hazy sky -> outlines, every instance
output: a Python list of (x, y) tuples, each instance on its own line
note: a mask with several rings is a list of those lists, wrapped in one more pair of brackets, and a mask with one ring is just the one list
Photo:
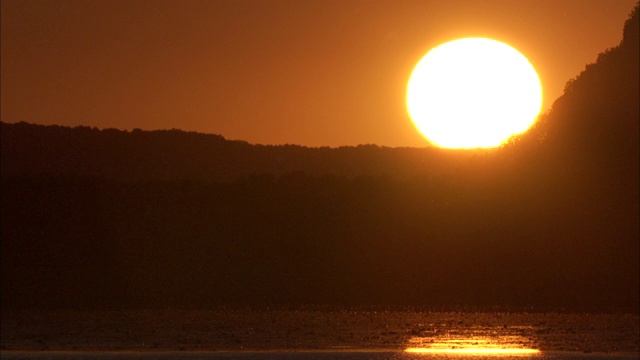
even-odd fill
[(1, 7), (1, 121), (127, 129), (179, 129), (210, 133), (261, 144), (299, 144), (308, 146), (374, 144), (389, 146), (428, 146), (411, 123), (405, 108), (406, 84), (414, 66), (431, 47), (455, 38), (485, 36), (509, 43), (527, 56), (540, 75), (544, 92), (543, 112), (559, 97), (566, 81), (580, 73), (600, 52), (621, 42), (622, 27), (637, 0), (412, 0), (2, 0)]

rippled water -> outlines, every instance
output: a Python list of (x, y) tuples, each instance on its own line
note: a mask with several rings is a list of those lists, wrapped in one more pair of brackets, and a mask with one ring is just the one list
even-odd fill
[(0, 344), (1, 359), (325, 359), (460, 359), (541, 360), (598, 359), (621, 360), (640, 359), (638, 346), (640, 327), (637, 314), (601, 314), (458, 313), (403, 311), (322, 311), (318, 310), (288, 311), (167, 311), (109, 311), (105, 312), (41, 311), (2, 312)]
[(127, 360), (142, 359), (146, 360), (157, 359), (221, 360), (239, 359), (252, 360), (283, 359), (281, 360), (309, 360), (313, 359), (324, 360), (422, 360), (471, 360), (475, 359), (488, 360), (627, 360), (638, 359), (639, 355), (621, 354), (616, 355), (608, 354), (566, 353), (540, 353), (532, 355), (465, 355), (412, 353), (396, 351), (309, 351), (284, 352), (266, 351), (262, 352), (156, 352), (109, 352), (93, 353), (71, 352), (19, 352), (1, 353), (0, 358), (10, 360), (45, 359), (100, 360), (104, 359)]

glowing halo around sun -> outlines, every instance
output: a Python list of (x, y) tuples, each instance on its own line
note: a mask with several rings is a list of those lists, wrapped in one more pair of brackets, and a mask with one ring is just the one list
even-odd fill
[(464, 38), (442, 44), (432, 49), (417, 63), (408, 82), (406, 103), (409, 114), (416, 127), (428, 141), (439, 147), (468, 149), (498, 147), (514, 135), (525, 132), (535, 121), (540, 111), (542, 102), (542, 90), (539, 78), (534, 68), (525, 56), (507, 44), (487, 38)]

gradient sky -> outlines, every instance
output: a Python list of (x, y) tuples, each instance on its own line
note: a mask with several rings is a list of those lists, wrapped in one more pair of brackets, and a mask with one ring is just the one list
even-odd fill
[(565, 82), (577, 75), (604, 50), (620, 43), (623, 25), (636, 0), (302, 0), (2, 0), (1, 7), (1, 121), (127, 129), (177, 129), (220, 134), (227, 138), (263, 144), (297, 144), (309, 146), (335, 146), (365, 144), (424, 147), (428, 145), (414, 127), (405, 109), (406, 84), (414, 66), (431, 47), (456, 38), (482, 36), (504, 41), (522, 52), (538, 70), (544, 89), (543, 112), (561, 95)]

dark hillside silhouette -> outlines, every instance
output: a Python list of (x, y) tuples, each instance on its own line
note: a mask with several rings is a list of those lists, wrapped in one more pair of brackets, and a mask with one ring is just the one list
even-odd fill
[[(591, 251), (600, 263), (594, 271), (626, 273), (628, 284), (640, 291), (639, 236), (640, 131), (639, 28), (638, 4), (624, 25), (623, 38), (619, 45), (600, 54), (595, 63), (587, 65), (583, 72), (567, 83), (564, 94), (555, 102), (551, 111), (511, 149), (517, 154), (522, 175), (542, 181), (545, 187), (555, 195), (549, 206), (561, 212), (574, 223), (582, 225), (573, 227), (566, 224), (550, 230), (559, 236), (591, 248), (575, 253), (577, 257), (588, 256), (583, 253)], [(540, 173), (545, 173), (545, 177), (535, 177)]]
[(210, 135), (173, 131), (127, 131), (1, 123), (1, 205), (2, 307), (210, 307), (215, 306), (329, 304), (341, 305), (504, 306), (541, 310), (560, 309), (572, 310), (639, 311), (638, 141), (638, 6), (624, 27), (622, 44), (603, 53), (568, 85), (565, 93), (531, 131), (501, 150), (460, 152), (431, 149), (392, 149), (371, 145), (332, 149), (295, 146), (261, 146)]
[(293, 172), (303, 172), (310, 175), (332, 174), (338, 176), (377, 176), (408, 177), (438, 171), (452, 171), (466, 160), (460, 156), (453, 156), (456, 152), (431, 149), (385, 148), (374, 145), (362, 145), (355, 147), (325, 148), (310, 148), (293, 145), (272, 146), (254, 145), (241, 141), (226, 140), (221, 136), (175, 130), (149, 131), (134, 130), (130, 132), (112, 129), (102, 130), (86, 127), (43, 126), (24, 123), (10, 124), (1, 122), (1, 168), (3, 176), (12, 176), (46, 174), (56, 175), (71, 174), (127, 181), (150, 181), (186, 179), (209, 181), (232, 181), (244, 176), (259, 174), (280, 175)]
[(523, 143), (539, 143), (546, 153), (561, 161), (573, 161), (590, 162), (595, 171), (609, 170), (624, 171), (637, 174), (638, 145), (639, 119), (639, 82), (638, 6), (636, 5), (625, 24), (621, 43), (617, 46), (601, 53), (595, 63), (587, 65), (584, 71), (566, 84), (564, 94), (554, 102), (552, 109), (549, 113), (543, 116), (534, 128), (524, 135)]

